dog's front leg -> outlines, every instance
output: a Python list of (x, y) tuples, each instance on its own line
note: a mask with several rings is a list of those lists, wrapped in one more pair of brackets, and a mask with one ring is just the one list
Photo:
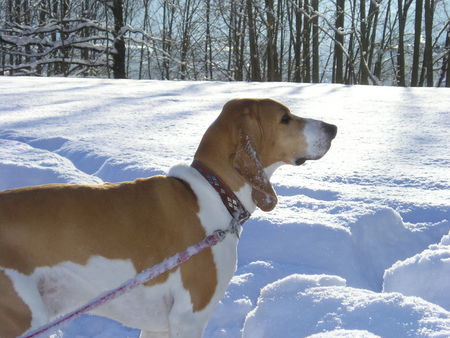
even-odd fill
[(162, 333), (158, 332), (142, 331), (141, 330), (140, 337), (141, 338), (169, 338), (169, 334), (168, 332)]
[(171, 314), (169, 319), (170, 327), (170, 338), (200, 338), (203, 336), (203, 332), (209, 318), (209, 314), (204, 313), (205, 311), (198, 312), (186, 311), (188, 312), (181, 313)]

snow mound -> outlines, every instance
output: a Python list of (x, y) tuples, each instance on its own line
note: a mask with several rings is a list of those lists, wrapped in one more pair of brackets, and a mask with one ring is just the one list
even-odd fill
[(86, 174), (75, 167), (71, 161), (52, 152), (33, 147), (27, 144), (17, 141), (0, 139), (0, 190), (8, 189), (12, 188), (50, 183), (72, 183), (97, 184), (102, 183), (101, 179)]
[(64, 328), (64, 331), (60, 331), (54, 336), (49, 337), (51, 338), (115, 338), (119, 337), (128, 338), (139, 338), (140, 330), (128, 328), (110, 319), (94, 315), (85, 315), (72, 321), (68, 327)]
[(385, 271), (384, 278), (383, 291), (388, 292), (396, 291), (405, 295), (418, 296), (433, 303), (440, 305), (450, 311), (450, 294), (449, 290), (450, 284), (450, 233), (443, 237), (440, 243), (431, 245), (424, 251), (416, 255), (405, 260), (396, 262), (393, 266)]
[(293, 275), (268, 285), (263, 288), (256, 308), (248, 314), (244, 325), (243, 338), (256, 338), (267, 337), (276, 338), (303, 337), (328, 331), (347, 330), (342, 333), (349, 334), (348, 330), (359, 330), (363, 337), (372, 337), (376, 335), (384, 337), (431, 336), (442, 337), (449, 335), (450, 313), (438, 306), (427, 302), (417, 297), (409, 297), (396, 293), (377, 293), (367, 290), (353, 288), (344, 286), (345, 282), (342, 278), (334, 276), (317, 275), (315, 276)]
[(307, 337), (308, 338), (333, 338), (337, 337), (348, 338), (381, 338), (380, 336), (376, 335), (365, 330), (347, 330), (339, 329), (337, 330), (329, 331), (321, 333), (314, 334)]
[(375, 291), (381, 291), (384, 271), (390, 267), (397, 261), (410, 257), (423, 250), (429, 245), (433, 243), (437, 243), (450, 229), (450, 223), (445, 220), (440, 222), (423, 224), (415, 227), (414, 226), (403, 222), (402, 218), (398, 212), (390, 208), (385, 208), (363, 216), (356, 222), (350, 226), (351, 230), (353, 243), (355, 250), (355, 257), (359, 266), (359, 271), (362, 275), (362, 280), (366, 283), (360, 284), (350, 283), (354, 286), (368, 288)]

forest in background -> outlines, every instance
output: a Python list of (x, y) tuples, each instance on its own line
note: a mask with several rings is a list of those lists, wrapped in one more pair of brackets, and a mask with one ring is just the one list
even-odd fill
[(0, 75), (57, 76), (179, 80), (260, 81), (286, 81), (308, 83), (328, 83), (450, 87), (450, 43), (449, 2), (441, 0), (228, 0), (0, 0)]

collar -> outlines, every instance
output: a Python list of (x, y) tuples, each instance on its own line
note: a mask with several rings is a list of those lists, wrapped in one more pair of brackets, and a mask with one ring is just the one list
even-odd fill
[(223, 203), (233, 218), (236, 223), (240, 226), (246, 222), (250, 218), (250, 214), (245, 208), (237, 197), (227, 184), (224, 183), (222, 179), (211, 170), (199, 161), (194, 159), (191, 165), (191, 167), (195, 168), (210, 184), (213, 188), (217, 191), (221, 198)]

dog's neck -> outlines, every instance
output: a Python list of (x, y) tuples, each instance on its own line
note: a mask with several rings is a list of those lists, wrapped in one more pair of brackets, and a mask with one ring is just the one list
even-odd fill
[(240, 199), (219, 176), (199, 160), (194, 159), (191, 165), (194, 168), (204, 177), (217, 192), (221, 198), (223, 203), (229, 212), (236, 221), (241, 225), (250, 218), (250, 213), (242, 203)]
[[(195, 158), (191, 166), (198, 170), (215, 189), (221, 197), (224, 204), (233, 216), (234, 210), (226, 204), (230, 201), (236, 200), (239, 207), (244, 211), (240, 217), (247, 217), (245, 220), (256, 210), (256, 204), (252, 197), (252, 188), (250, 184), (246, 183), (241, 184), (239, 189), (233, 190), (226, 180), (227, 176), (220, 176), (214, 171), (198, 159)], [(270, 179), (275, 170), (283, 164), (282, 162), (276, 162), (264, 169), (264, 170), (269, 180)], [(220, 192), (222, 188), (224, 192)]]

